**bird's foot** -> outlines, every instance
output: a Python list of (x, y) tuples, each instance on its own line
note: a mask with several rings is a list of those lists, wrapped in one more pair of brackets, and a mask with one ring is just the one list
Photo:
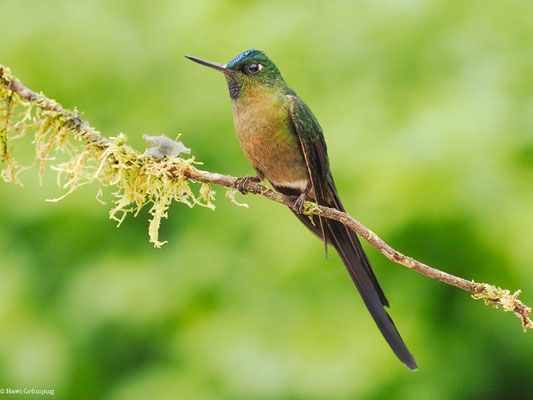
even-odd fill
[(242, 194), (246, 194), (247, 192), (246, 188), (245, 188), (249, 181), (250, 182), (259, 183), (263, 180), (262, 179), (256, 176), (257, 177), (248, 176), (244, 176), (246, 177), (238, 178), (235, 184), (235, 186)]
[(303, 212), (304, 203), (306, 198), (306, 193), (305, 192), (301, 194), (300, 194), (298, 198), (295, 201), (292, 207), (295, 212), (299, 214), (302, 214)]

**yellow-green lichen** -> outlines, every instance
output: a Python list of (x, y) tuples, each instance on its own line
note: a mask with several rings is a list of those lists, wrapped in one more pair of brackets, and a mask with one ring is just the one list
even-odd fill
[(320, 214), (322, 212), (318, 204), (314, 202), (308, 201), (304, 201), (302, 212), (304, 215), (308, 216), (309, 220), (311, 221), (312, 225), (316, 225), (315, 224), (313, 216), (316, 215)]
[(514, 311), (515, 307), (516, 298), (520, 292), (515, 293), (515, 295), (511, 295), (509, 290), (505, 290), (495, 286), (483, 283), (478, 283), (472, 282), (473, 288), (475, 293), (471, 296), (475, 299), (483, 299), (487, 305), (488, 304), (492, 305), (495, 307), (502, 306), (505, 311)]
[[(208, 184), (202, 183), (196, 195), (184, 174), (195, 162), (194, 158), (168, 157), (158, 160), (147, 154), (142, 154), (126, 145), (127, 137), (121, 133), (109, 139), (103, 138), (83, 120), (77, 110), (65, 110), (56, 102), (39, 93), (31, 103), (0, 84), (0, 160), (4, 165), (0, 175), (6, 181), (13, 181), (21, 184), (19, 177), (21, 171), (39, 163), (39, 177), (43, 176), (47, 164), (52, 158), (52, 154), (66, 153), (68, 160), (52, 167), (57, 173), (57, 181), (61, 188), (66, 191), (63, 195), (50, 201), (59, 201), (80, 187), (96, 181), (100, 184), (96, 199), (100, 200), (104, 187), (114, 187), (114, 204), (109, 213), (111, 219), (116, 220), (120, 224), (128, 214), (137, 215), (145, 205), (151, 205), (149, 212), (152, 216), (148, 229), (150, 240), (157, 248), (166, 243), (159, 240), (158, 233), (162, 218), (166, 218), (168, 209), (173, 200), (190, 206), (199, 205), (213, 209), (214, 192)], [(35, 156), (33, 162), (26, 166), (19, 164), (13, 155), (14, 142), (27, 135), (32, 134), (35, 148)], [(14, 80), (7, 68), (0, 66), (2, 83)]]
[(472, 280), (471, 285), (474, 292), (472, 296), (475, 299), (483, 299), (486, 305), (491, 305), (495, 308), (501, 307), (508, 312), (513, 312), (522, 319), (522, 322), (524, 331), (528, 328), (533, 328), (533, 323), (530, 318), (531, 310), (530, 308), (526, 306), (517, 298), (522, 291), (518, 290), (513, 294), (508, 290), (502, 289), (498, 287), (484, 283), (477, 283)]
[(226, 198), (227, 198), (233, 203), (238, 206), (247, 208), (249, 207), (248, 204), (244, 203), (241, 203), (236, 200), (236, 194), (240, 192), (235, 188), (230, 188), (232, 187), (226, 189)]

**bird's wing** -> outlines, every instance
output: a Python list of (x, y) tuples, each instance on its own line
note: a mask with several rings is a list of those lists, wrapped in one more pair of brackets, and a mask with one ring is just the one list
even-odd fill
[(328, 189), (326, 184), (330, 177), (327, 149), (322, 130), (316, 118), (304, 102), (296, 96), (288, 95), (290, 103), (289, 114), (289, 118), (293, 131), (298, 136), (307, 166), (308, 172), (315, 192), (316, 200), (319, 204), (325, 204), (327, 196)]
[[(322, 129), (314, 115), (304, 102), (295, 95), (288, 95), (290, 107), (289, 108), (289, 120), (293, 131), (298, 137), (307, 167), (316, 202), (321, 205), (327, 205), (328, 190), (328, 186), (327, 182), (331, 179), (327, 151), (327, 147), (324, 138)], [(327, 257), (328, 230), (324, 228), (325, 224), (324, 218), (318, 216), (321, 236), (324, 241)]]

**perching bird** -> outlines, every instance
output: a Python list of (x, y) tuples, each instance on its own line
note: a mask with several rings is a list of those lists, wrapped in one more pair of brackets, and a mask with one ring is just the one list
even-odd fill
[(242, 149), (257, 173), (257, 177), (243, 177), (239, 189), (249, 180), (260, 182), (266, 178), (276, 190), (284, 194), (298, 196), (292, 211), (306, 227), (325, 242), (335, 248), (345, 265), (364, 302), (386, 340), (398, 358), (411, 369), (417, 369), (416, 363), (399, 334), (393, 322), (384, 307), (389, 305), (356, 234), (337, 221), (318, 216), (318, 223), (314, 224), (302, 212), (304, 201), (309, 200), (344, 211), (330, 171), (326, 145), (321, 127), (310, 109), (285, 82), (275, 64), (261, 51), (253, 49), (242, 53), (225, 65), (214, 63), (186, 55), (190, 60), (222, 72), (226, 78), (232, 103), (235, 128)]

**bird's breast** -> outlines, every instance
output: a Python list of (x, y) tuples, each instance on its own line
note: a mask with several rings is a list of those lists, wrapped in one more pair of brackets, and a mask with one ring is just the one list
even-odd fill
[(246, 156), (253, 166), (263, 174), (274, 186), (281, 186), (304, 190), (309, 180), (306, 164), (297, 135), (293, 132), (290, 126), (288, 105), (285, 96), (267, 93), (260, 89), (256, 90), (248, 89), (238, 100), (233, 103), (234, 121), (237, 134), (241, 147)]

